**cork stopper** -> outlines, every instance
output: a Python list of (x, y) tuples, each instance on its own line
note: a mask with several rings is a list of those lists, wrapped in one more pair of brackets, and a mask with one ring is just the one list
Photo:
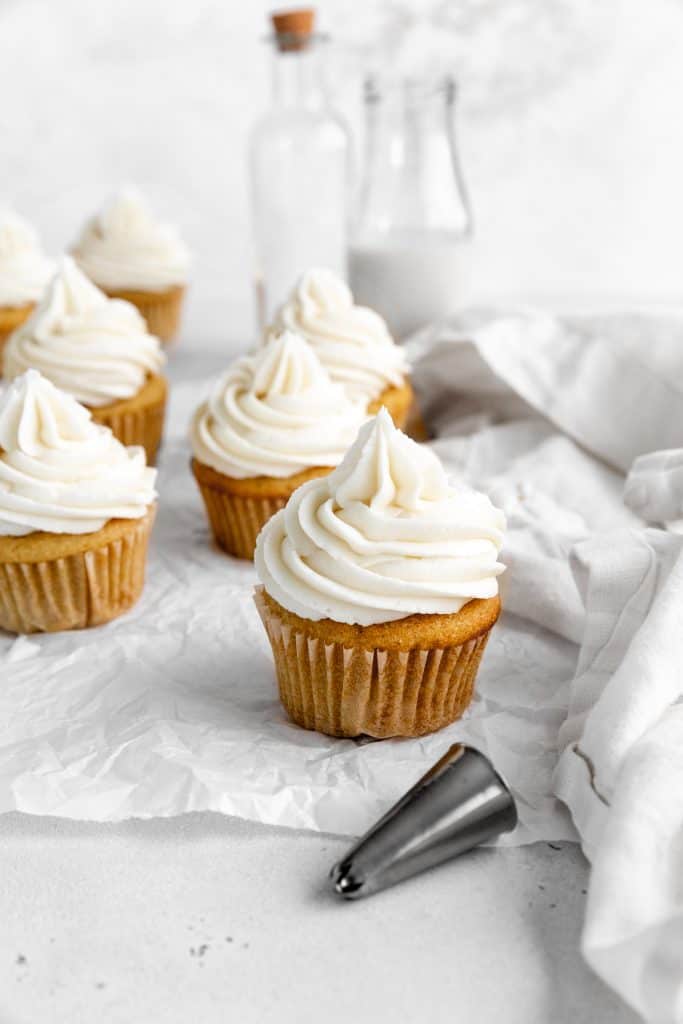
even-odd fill
[(273, 12), (271, 18), (275, 32), (276, 44), (281, 51), (287, 51), (300, 50), (306, 47), (313, 32), (316, 12), (314, 8), (297, 8)]

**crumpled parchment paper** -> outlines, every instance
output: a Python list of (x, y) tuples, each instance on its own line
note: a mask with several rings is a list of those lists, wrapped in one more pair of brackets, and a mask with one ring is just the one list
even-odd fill
[(506, 843), (575, 837), (568, 816), (552, 795), (551, 775), (556, 761), (556, 734), (565, 716), (576, 646), (527, 620), (506, 613), (492, 634), (478, 678), (477, 698), (465, 720), (438, 734), (421, 739), (365, 742), (332, 739), (291, 725), (279, 704), (270, 649), (251, 597), (256, 579), (253, 566), (228, 558), (212, 546), (201, 501), (189, 468), (189, 448), (184, 436), (191, 409), (202, 390), (182, 384), (175, 389), (159, 479), (160, 500), (143, 599), (128, 615), (103, 627), (76, 632), (16, 638), (0, 632), (0, 809), (100, 821), (214, 810), (268, 824), (347, 834), (365, 831), (454, 741), (467, 740), (488, 753), (510, 782), (518, 798), (520, 825)]

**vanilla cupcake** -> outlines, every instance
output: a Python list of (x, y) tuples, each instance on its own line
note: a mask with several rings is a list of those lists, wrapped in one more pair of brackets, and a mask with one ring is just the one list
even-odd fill
[(192, 468), (204, 500), (215, 540), (229, 554), (252, 559), (257, 535), (266, 521), (287, 502), (290, 495), (305, 481), (325, 475), (340, 462), (366, 416), (363, 403), (352, 401), (341, 386), (332, 382), (310, 347), (297, 334), (287, 332), (273, 338), (255, 354), (238, 359), (214, 388), (209, 400), (199, 407), (191, 424)]
[(149, 331), (166, 342), (172, 340), (178, 332), (190, 261), (189, 253), (175, 227), (156, 221), (142, 196), (136, 189), (125, 189), (111, 199), (100, 212), (88, 221), (73, 249), (73, 255), (85, 273), (110, 297), (124, 299), (135, 305), (146, 320)]
[(148, 332), (143, 318), (131, 303), (109, 298), (85, 277), (70, 257), (64, 257), (41, 302), (32, 315), (8, 340), (5, 352), (4, 375), (10, 381), (32, 367), (37, 369), (56, 386), (67, 392), (91, 411), (94, 420), (108, 427), (123, 444), (144, 446), (149, 464), (155, 461), (162, 435), (167, 392), (166, 380), (160, 373), (165, 358), (158, 339)]
[(450, 484), (436, 454), (397, 431), (385, 409), (362, 428), (339, 468), (325, 478), (308, 481), (292, 495), (285, 509), (272, 518), (258, 537), (254, 563), (263, 586), (257, 589), (256, 602), (273, 648), (281, 699), (291, 718), (302, 726), (336, 736), (415, 736), (437, 730), (460, 717), (472, 698), (475, 676), (490, 632), (500, 613), (497, 576), (504, 570), (497, 557), (503, 540), (504, 516), (483, 494)]
[(402, 429), (406, 424), (413, 400), (413, 394), (408, 375), (409, 369), (403, 350), (395, 344), (383, 319), (375, 312), (365, 307), (354, 305), (352, 293), (344, 282), (329, 270), (313, 268), (304, 274), (276, 316), (275, 330), (291, 329), (300, 333), (313, 348), (333, 380), (342, 384), (351, 397), (365, 402), (369, 413), (376, 413), (382, 405), (387, 408), (397, 426)]
[(94, 423), (88, 411), (32, 369), (12, 383), (0, 396), (0, 629), (21, 633), (82, 628), (104, 623), (128, 610), (138, 600), (143, 586), (147, 546), (155, 514), (155, 470), (146, 467), (143, 449), (122, 447), (108, 429)]
[(27, 222), (10, 210), (3, 208), (0, 212), (0, 370), (2, 365), (3, 350), (8, 337), (30, 315), (42, 293), (53, 270), (52, 264), (45, 256), (35, 231)]

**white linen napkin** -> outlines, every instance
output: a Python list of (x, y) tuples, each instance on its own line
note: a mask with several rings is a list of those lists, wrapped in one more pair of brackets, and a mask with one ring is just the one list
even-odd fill
[[(646, 522), (674, 524), (683, 514), (683, 452), (674, 448), (683, 441), (683, 320), (680, 316), (640, 314), (561, 318), (522, 312), (497, 316), (483, 311), (421, 333), (410, 346), (418, 391), (441, 436), (435, 445), (452, 469), (488, 490), (509, 514), (508, 540), (503, 555), (511, 571), (503, 580), (505, 608), (579, 644), (569, 712), (559, 734), (555, 790), (569, 808), (592, 869), (582, 947), (591, 966), (647, 1020), (663, 1024), (683, 1021), (683, 538), (647, 527)], [(632, 466), (624, 493), (623, 475)]]
[(569, 716), (560, 734), (561, 756), (556, 773), (556, 790), (571, 810), (593, 869), (583, 940), (584, 954), (595, 969), (650, 1021), (680, 1021), (683, 1010), (683, 705), (678, 702), (683, 694), (683, 539), (659, 531), (629, 531), (596, 537), (577, 546), (572, 558), (586, 609), (586, 629), (574, 684)]

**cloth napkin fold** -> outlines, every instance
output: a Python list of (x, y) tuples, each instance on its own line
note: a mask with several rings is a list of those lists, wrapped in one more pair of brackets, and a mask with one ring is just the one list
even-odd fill
[(683, 538), (647, 530), (615, 532), (613, 536), (593, 538), (576, 546), (572, 560), (588, 616), (568, 717), (560, 733), (562, 752), (556, 773), (556, 790), (570, 808), (593, 868), (583, 941), (584, 954), (595, 969), (650, 1021), (678, 1022), (683, 1016), (683, 704), (679, 703), (683, 692)]
[(570, 810), (592, 870), (582, 947), (589, 964), (643, 1017), (658, 1024), (683, 1022), (683, 539), (673, 532), (648, 528), (647, 523), (676, 525), (683, 511), (683, 409), (683, 319), (676, 315), (620, 315), (558, 318), (524, 312), (500, 315), (477, 311), (418, 335), (411, 347), (419, 393), (442, 438), (435, 444), (454, 469), (488, 490), (509, 514), (508, 541), (503, 556), (510, 568), (504, 606), (579, 645), (567, 716), (559, 732), (555, 790)]

